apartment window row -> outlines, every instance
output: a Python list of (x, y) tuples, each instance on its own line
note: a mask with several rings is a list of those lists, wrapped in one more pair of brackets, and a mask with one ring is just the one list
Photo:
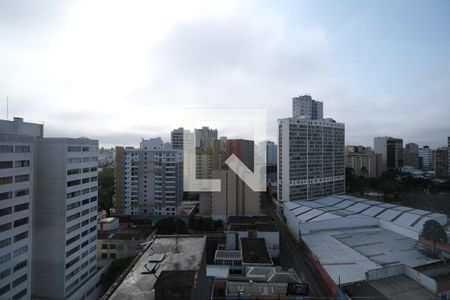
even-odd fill
[(73, 221), (74, 220), (80, 217), (81, 215), (79, 212), (74, 214), (73, 214), (69, 216), (66, 218), (67, 222)]
[(25, 274), (21, 276), (20, 277), (13, 281), (12, 286), (13, 284), (13, 288), (14, 287), (20, 286), (19, 285), (27, 280), (27, 276), (29, 275)]
[(73, 270), (73, 271), (66, 275), (66, 280), (68, 280), (74, 277), (76, 274), (80, 272), (80, 268), (78, 267)]
[(97, 177), (95, 176), (96, 177), (86, 178), (73, 180), (67, 182), (67, 187), (69, 187), (74, 186), (91, 182), (95, 182), (97, 181)]
[(86, 146), (69, 146), (67, 151), (70, 152), (88, 152), (90, 151), (90, 147)]
[[(19, 183), (17, 182), (22, 182), (29, 181), (30, 179), (30, 175), (28, 174), (24, 174), (26, 175), (19, 175), (15, 176), (14, 181), (14, 182)], [(7, 176), (5, 177), (1, 177), (0, 180), (0, 185), (11, 184), (13, 183), (13, 176)]]
[[(17, 153), (29, 153), (31, 149), (31, 147), (29, 146), (20, 145), (16, 145), (14, 149), (14, 146), (12, 145), (0, 145), (0, 153), (12, 153), (16, 152)], [(15, 149), (15, 151), (13, 150)]]
[(17, 168), (29, 167), (30, 165), (30, 161), (28, 160), (18, 160), (20, 161), (15, 161), (15, 163), (14, 165), (14, 161), (0, 161), (0, 169), (10, 169), (14, 167)]
[(71, 260), (70, 262), (66, 263), (65, 268), (66, 269), (70, 268), (72, 266), (77, 263), (80, 259), (80, 258), (78, 255), (77, 257)]
[(96, 157), (82, 157), (84, 158), (78, 157), (71, 157), (67, 159), (68, 163), (68, 164), (72, 164), (90, 162), (97, 162), (98, 160), (98, 158)]

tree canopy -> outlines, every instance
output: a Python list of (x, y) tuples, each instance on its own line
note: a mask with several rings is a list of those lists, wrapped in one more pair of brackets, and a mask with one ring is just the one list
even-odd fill
[(432, 241), (433, 243), (433, 249), (435, 252), (436, 248), (436, 243), (446, 243), (448, 242), (448, 238), (446, 233), (445, 230), (441, 224), (434, 220), (429, 220), (424, 223), (422, 233), (425, 238)]
[(184, 234), (188, 233), (186, 225), (182, 220), (174, 217), (168, 217), (157, 221), (156, 226), (158, 230), (158, 234)]

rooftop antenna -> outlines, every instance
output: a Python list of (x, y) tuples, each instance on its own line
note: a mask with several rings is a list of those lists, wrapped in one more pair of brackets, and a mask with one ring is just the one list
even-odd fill
[(7, 95), (7, 104), (6, 108), (7, 118), (5, 119), (9, 120), (9, 100)]

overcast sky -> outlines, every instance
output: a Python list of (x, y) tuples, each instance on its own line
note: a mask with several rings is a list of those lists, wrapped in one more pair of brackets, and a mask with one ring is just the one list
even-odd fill
[[(263, 108), (268, 110), (268, 134), (271, 139), (276, 139), (276, 119), (290, 116), (292, 97), (306, 93), (324, 102), (324, 115), (346, 124), (346, 144), (373, 145), (373, 136), (390, 135), (423, 145), (440, 146), (445, 144), (450, 133), (450, 1), (223, 1), (219, 2), (205, 1), (40, 1), (0, 0), (0, 118), (6, 118), (6, 97), (9, 97), (9, 116), (19, 116), (30, 122), (44, 122), (46, 136), (89, 137), (99, 139), (101, 145), (137, 145), (140, 139), (158, 136), (168, 139), (171, 129), (183, 125), (180, 120), (185, 108)], [(219, 135), (238, 137), (248, 134), (247, 126), (224, 126), (219, 128)]]

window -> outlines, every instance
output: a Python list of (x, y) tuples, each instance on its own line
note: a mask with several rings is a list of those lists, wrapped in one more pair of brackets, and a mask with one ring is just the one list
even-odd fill
[(0, 225), (0, 233), (11, 229), (12, 227), (12, 223), (10, 222), (8, 223), (7, 223)]
[(96, 182), (97, 181), (97, 177), (91, 177), (90, 181), (91, 179), (91, 182)]
[(108, 249), (108, 248), (107, 244), (102, 244), (102, 248), (100, 249)]
[(28, 224), (29, 220), (28, 221), (28, 217), (24, 217), (26, 218), (19, 219), (14, 221), (14, 228), (27, 224)]
[(67, 195), (67, 199), (68, 199), (79, 196), (80, 194), (81, 196), (81, 191), (76, 191), (74, 192), (68, 193)]
[(86, 173), (90, 172), (90, 168), (83, 168), (83, 173)]
[(11, 253), (8, 253), (2, 256), (0, 256), (0, 264), (2, 264), (10, 260), (11, 258)]
[(9, 184), (13, 182), (13, 178), (10, 176), (6, 177), (0, 177), (0, 185)]
[(16, 161), (15, 163), (15, 167), (18, 168), (29, 167), (30, 165), (30, 161), (28, 160), (19, 160), (21, 161)]
[[(89, 213), (89, 209), (84, 210), (82, 212), (82, 216), (83, 216)], [(86, 224), (87, 224), (87, 223), (86, 222)]]
[(27, 266), (27, 260), (24, 260), (24, 261), (17, 263), (13, 268), (13, 272), (16, 272), (21, 269)]
[(70, 175), (81, 174), (81, 169), (77, 168), (79, 169), (71, 169), (67, 171), (67, 175)]
[(68, 234), (80, 228), (80, 224), (79, 223), (74, 225), (72, 226), (71, 226), (66, 230), (67, 234)]
[(68, 251), (66, 253), (66, 257), (68, 257), (73, 254), (77, 252), (80, 248), (80, 246), (78, 245)]
[(0, 169), (5, 169), (12, 168), (13, 166), (13, 162), (11, 161), (1, 161), (0, 164)]
[(92, 222), (96, 221), (97, 217), (95, 216), (94, 216), (90, 218), (90, 222)]
[(89, 147), (87, 146), (83, 146), (82, 148), (82, 152), (89, 152)]
[(69, 146), (68, 148), (68, 152), (81, 152), (81, 147), (79, 146)]
[(29, 203), (24, 203), (22, 204), (21, 204), (14, 206), (14, 212), (18, 212), (20, 211), (27, 210), (29, 207)]
[(0, 145), (0, 153), (11, 153), (15, 152), (13, 150), (13, 146), (11, 145)]
[(21, 255), (22, 254), (26, 253), (28, 250), (28, 246), (26, 245), (22, 247), (18, 249), (17, 249), (13, 252), (13, 256), (16, 257)]
[(97, 167), (91, 167), (90, 171), (92, 172), (96, 172), (97, 171)]
[(84, 178), (82, 181), (83, 185), (84, 184), (89, 182), (89, 178)]
[(76, 213), (68, 217), (67, 218), (67, 222), (73, 221), (74, 220), (80, 217), (80, 213)]
[(27, 294), (27, 290), (26, 288), (20, 291), (20, 292), (13, 296), (13, 299), (21, 299)]
[(4, 286), (1, 288), (0, 289), (0, 296), (6, 293), (10, 290), (10, 285), (8, 282), (8, 284)]
[(0, 249), (8, 246), (11, 244), (11, 238), (6, 238), (8, 239), (1, 240), (0, 243)]
[(79, 261), (79, 259), (81, 258), (77, 257), (73, 259), (65, 265), (65, 269), (68, 269), (69, 268)]
[(11, 274), (11, 270), (10, 269), (6, 269), (6, 270), (0, 272), (0, 280), (1, 280), (7, 277)]
[(102, 253), (101, 256), (102, 259), (107, 259), (107, 253)]
[(5, 193), (0, 193), (0, 201), (3, 200), (7, 200), (12, 198), (12, 192), (3, 192)]
[(75, 180), (69, 181), (67, 182), (67, 186), (69, 187), (81, 184), (81, 180), (77, 179), (79, 180)]
[(67, 246), (71, 244), (80, 239), (80, 235), (79, 234), (75, 236), (66, 241), (66, 246)]
[(24, 189), (22, 190), (17, 190), (15, 193), (15, 197), (19, 197), (29, 195), (29, 189)]
[(27, 274), (24, 274), (24, 275), (20, 277), (13, 281), (13, 287), (16, 287), (27, 280)]
[(116, 253), (110, 253), (110, 259), (115, 259), (116, 257)]
[(76, 268), (71, 272), (67, 275), (66, 276), (66, 280), (68, 280), (77, 274), (80, 270), (80, 268), (78, 267)]
[(24, 174), (26, 175), (19, 175), (15, 176), (15, 182), (25, 182), (30, 180), (30, 178), (29, 174)]
[(15, 146), (15, 152), (18, 153), (29, 153), (30, 151), (30, 146)]
[(0, 217), (3, 216), (8, 215), (12, 213), (12, 207), (8, 207), (6, 208), (0, 209)]
[(98, 201), (97, 200), (97, 196), (92, 197), (90, 198), (90, 202)]
[(89, 199), (86, 199), (82, 201), (82, 205), (85, 205), (89, 203)]
[(28, 237), (28, 231), (24, 231), (26, 232), (23, 232), (15, 236), (14, 237), (14, 242), (17, 242), (24, 239)]
[(92, 226), (90, 229), (90, 232), (92, 232), (96, 231), (97, 227), (96, 226)]
[(81, 162), (81, 158), (68, 158), (68, 164), (82, 163)]
[(67, 211), (69, 211), (80, 206), (80, 202), (77, 202), (67, 205)]
[(87, 235), (88, 235), (89, 231), (90, 230), (86, 230), (82, 232), (81, 235), (83, 237)]

